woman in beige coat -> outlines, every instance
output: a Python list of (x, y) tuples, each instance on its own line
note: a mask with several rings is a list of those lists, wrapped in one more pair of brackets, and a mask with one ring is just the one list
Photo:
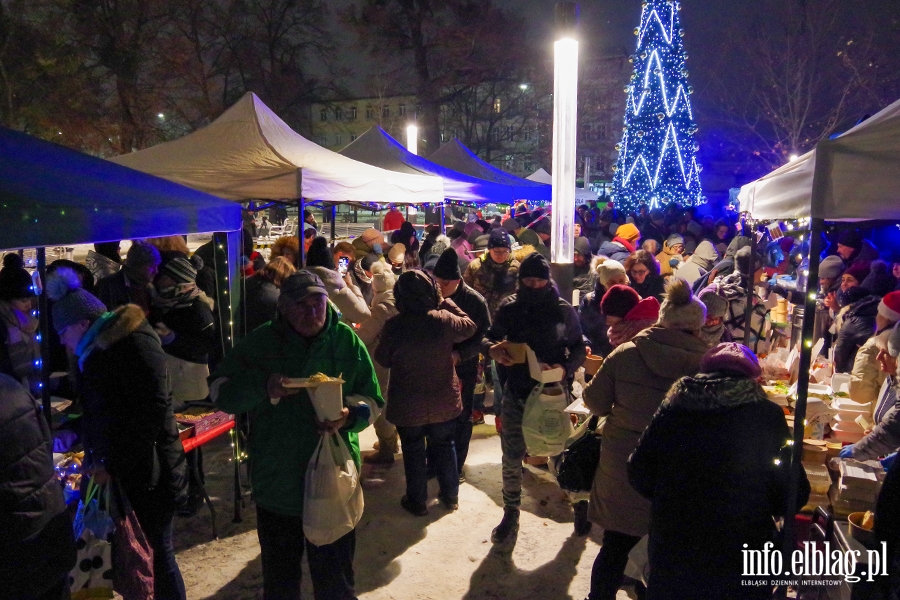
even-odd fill
[(706, 307), (693, 296), (690, 288), (683, 279), (674, 278), (668, 287), (657, 324), (643, 331), (614, 350), (607, 358), (584, 392), (583, 400), (593, 414), (608, 417), (602, 432), (603, 438), (600, 462), (594, 480), (590, 503), (590, 519), (605, 529), (602, 546), (592, 569), (590, 600), (613, 600), (622, 582), (629, 552), (649, 530), (650, 502), (631, 487), (627, 472), (627, 461), (672, 384), (681, 377), (695, 375), (707, 346), (697, 336), (705, 321)]
[[(389, 266), (384, 261), (375, 261), (371, 267), (373, 289), (375, 293), (371, 304), (370, 317), (361, 323), (356, 333), (366, 346), (373, 363), (381, 392), (386, 402), (389, 382), (390, 370), (373, 359), (375, 355), (384, 325), (392, 316), (399, 314), (395, 304), (393, 289), (396, 279)], [(400, 450), (396, 427), (386, 420), (384, 409), (374, 422), (375, 431), (378, 438), (378, 452), (363, 457), (364, 462), (375, 464), (392, 464), (395, 459), (394, 455)]]

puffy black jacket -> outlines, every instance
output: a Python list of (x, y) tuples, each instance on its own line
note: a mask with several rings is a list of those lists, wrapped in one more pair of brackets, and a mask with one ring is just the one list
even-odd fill
[(217, 341), (217, 335), (212, 311), (207, 303), (203, 300), (196, 298), (190, 307), (176, 308), (164, 313), (154, 311), (150, 318), (155, 323), (163, 323), (175, 333), (175, 340), (163, 347), (166, 353), (185, 361), (200, 364), (208, 364), (209, 354)]
[[(550, 302), (531, 305), (518, 302), (518, 293), (506, 299), (501, 305), (485, 338), (485, 346), (504, 340), (515, 343), (526, 343), (534, 352), (539, 362), (550, 364), (558, 364), (565, 368), (567, 379), (571, 379), (577, 369), (583, 364), (586, 357), (586, 349), (578, 316), (575, 310), (569, 303), (555, 295)], [(527, 363), (505, 367), (498, 365), (499, 374), (511, 394), (524, 399), (537, 383), (530, 376)]]
[(485, 299), (476, 291), (461, 280), (458, 289), (450, 298), (476, 324), (477, 330), (469, 339), (454, 345), (454, 350), (460, 354), (460, 364), (456, 365), (458, 370), (463, 363), (474, 363), (466, 366), (478, 366), (474, 364), (481, 351), (483, 338), (491, 324), (489, 312)]
[(0, 374), (0, 487), (0, 567), (0, 589), (4, 598), (34, 597), (59, 581), (75, 564), (75, 550), (71, 521), (66, 512), (60, 483), (55, 478), (49, 429), (38, 405), (23, 386), (9, 376)]
[[(631, 486), (652, 503), (648, 550), (651, 572), (647, 597), (703, 600), (769, 598), (772, 592), (742, 585), (741, 566), (743, 544), (756, 551), (774, 537), (773, 518), (785, 513), (790, 477), (790, 434), (781, 408), (768, 400), (760, 385), (750, 379), (719, 373), (680, 378), (672, 387), (629, 459), (628, 469)], [(806, 503), (810, 489), (806, 474), (801, 468), (796, 509)]]
[(245, 294), (242, 300), (241, 314), (245, 320), (245, 329), (248, 333), (265, 323), (273, 320), (277, 312), (277, 305), (280, 292), (278, 287), (259, 273), (247, 279), (245, 285)]
[(83, 438), (87, 463), (104, 464), (108, 472), (121, 483), (131, 502), (152, 498), (160, 509), (175, 506), (182, 498), (187, 485), (184, 455), (172, 409), (172, 399), (167, 380), (166, 359), (159, 339), (145, 318), (139, 306), (128, 304), (116, 310), (113, 318), (106, 322), (96, 338), (93, 350), (84, 358), (81, 376), (83, 415)]
[(880, 300), (878, 296), (871, 295), (853, 303), (847, 310), (835, 344), (834, 353), (834, 362), (835, 372), (844, 373), (851, 372), (857, 352), (866, 341), (874, 335), (875, 329), (875, 319)]
[(597, 283), (594, 291), (582, 297), (579, 306), (578, 313), (581, 325), (585, 338), (589, 341), (592, 354), (605, 357), (614, 349), (608, 339), (608, 328), (605, 315), (600, 311), (599, 302), (606, 290)]

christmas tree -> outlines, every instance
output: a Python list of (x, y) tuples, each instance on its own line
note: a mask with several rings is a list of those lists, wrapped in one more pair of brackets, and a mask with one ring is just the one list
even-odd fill
[(617, 208), (629, 211), (636, 210), (642, 202), (653, 208), (676, 202), (684, 206), (696, 205), (703, 200), (696, 157), (698, 147), (694, 139), (697, 128), (692, 115), (689, 97), (693, 90), (689, 85), (683, 41), (684, 32), (679, 19), (680, 3), (675, 1), (647, 0), (642, 3), (641, 25), (633, 31), (637, 37), (637, 51), (629, 60), (635, 65), (631, 80), (625, 88), (627, 99), (622, 142), (615, 147), (620, 153), (614, 170), (613, 193)]

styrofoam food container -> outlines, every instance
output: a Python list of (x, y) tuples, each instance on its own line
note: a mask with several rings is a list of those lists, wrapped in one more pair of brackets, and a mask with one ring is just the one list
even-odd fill
[(833, 438), (843, 442), (855, 443), (862, 439), (865, 435), (860, 431), (849, 431), (834, 427), (832, 429), (832, 434)]
[(342, 382), (324, 382), (308, 389), (310, 396), (318, 418), (322, 421), (335, 421), (341, 418), (342, 414), (343, 405)]
[(855, 417), (849, 418), (844, 418), (839, 414), (837, 414), (831, 424), (833, 430), (836, 429), (849, 432), (864, 432), (864, 428), (854, 421)]

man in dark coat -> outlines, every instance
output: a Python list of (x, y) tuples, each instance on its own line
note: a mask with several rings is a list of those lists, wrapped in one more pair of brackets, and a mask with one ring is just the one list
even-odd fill
[(0, 588), (3, 597), (18, 600), (59, 599), (68, 598), (68, 572), (74, 567), (76, 558), (71, 519), (67, 514), (60, 485), (56, 479), (53, 464), (50, 432), (39, 406), (24, 387), (8, 375), (0, 374), (0, 427), (3, 442), (0, 446), (0, 535)]
[(491, 323), (487, 303), (479, 293), (462, 281), (456, 253), (451, 247), (442, 253), (435, 266), (433, 274), (444, 298), (449, 298), (476, 323), (477, 330), (471, 337), (460, 343), (454, 345), (454, 357), (457, 375), (461, 387), (462, 411), (457, 419), (456, 441), (456, 452), (460, 481), (465, 481), (463, 469), (467, 455), (473, 428), (471, 417), (474, 406), (474, 394), (478, 370), (478, 358), (481, 351), (482, 340)]
[(129, 249), (124, 267), (118, 272), (102, 279), (98, 282), (97, 289), (98, 298), (111, 310), (130, 303), (135, 304), (142, 308), (145, 315), (149, 315), (152, 304), (152, 283), (158, 271), (161, 260), (160, 251), (154, 246), (136, 240)]
[(502, 429), (501, 433), (504, 516), (500, 524), (492, 531), (492, 541), (497, 544), (508, 540), (518, 531), (519, 507), (521, 502), (522, 464), (526, 451), (522, 428), (522, 421), (526, 400), (538, 383), (531, 378), (527, 364), (516, 363), (508, 348), (508, 343), (524, 343), (534, 352), (539, 362), (552, 368), (562, 367), (564, 371), (564, 385), (571, 382), (576, 370), (582, 365), (586, 357), (586, 349), (578, 316), (574, 308), (560, 296), (550, 279), (550, 265), (544, 257), (535, 252), (524, 259), (519, 267), (517, 292), (501, 305), (491, 326), (485, 337), (484, 344), (491, 357), (502, 366), (500, 378), (504, 382), (501, 409)]
[(83, 408), (82, 429), (86, 468), (97, 483), (117, 482), (129, 500), (154, 553), (154, 585), (156, 598), (185, 599), (185, 587), (174, 555), (172, 526), (175, 510), (184, 500), (186, 485), (185, 459), (172, 408), (172, 398), (167, 379), (166, 357), (159, 338), (147, 321), (141, 307), (128, 303), (109, 313), (100, 300), (81, 288), (76, 274), (68, 269), (59, 269), (47, 283), (48, 296), (55, 301), (52, 310), (53, 322), (62, 342), (78, 360)]
[(881, 299), (862, 286), (857, 286), (847, 290), (844, 297), (849, 303), (848, 307), (843, 316), (843, 323), (838, 333), (834, 348), (834, 367), (836, 373), (850, 373), (852, 369), (858, 351), (875, 332), (875, 321)]
[[(773, 517), (784, 515), (790, 478), (790, 434), (781, 408), (770, 401), (756, 380), (762, 373), (755, 355), (744, 345), (724, 342), (703, 356), (699, 375), (680, 379), (671, 389), (630, 458), (628, 468), (630, 484), (652, 502), (649, 544), (650, 575), (647, 599), (705, 600), (771, 598), (771, 586), (741, 584), (752, 579), (743, 575), (743, 549), (759, 550), (774, 537)], [(802, 468), (797, 500), (797, 510), (806, 503), (811, 488)]]

